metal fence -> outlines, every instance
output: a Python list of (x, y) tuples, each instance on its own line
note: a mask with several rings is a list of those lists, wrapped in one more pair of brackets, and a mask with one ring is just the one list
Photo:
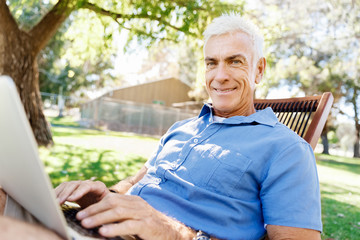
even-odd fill
[(80, 124), (84, 126), (91, 127), (100, 128), (108, 130), (130, 132), (155, 136), (162, 136), (168, 129), (171, 125), (177, 121), (192, 117), (197, 116), (198, 111), (186, 111), (181, 109), (166, 107), (160, 105), (148, 104), (144, 104), (124, 101), (108, 98), (100, 98), (81, 105), (80, 111), (81, 113), (81, 119)]

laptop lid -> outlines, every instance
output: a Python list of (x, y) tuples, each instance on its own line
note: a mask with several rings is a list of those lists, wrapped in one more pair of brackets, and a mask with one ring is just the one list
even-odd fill
[(64, 238), (68, 238), (65, 219), (61, 212), (52, 186), (49, 178), (38, 155), (38, 147), (23, 107), (15, 85), (11, 78), (7, 76), (0, 76), (0, 186), (13, 198), (37, 218), (42, 223), (47, 227), (55, 231)]

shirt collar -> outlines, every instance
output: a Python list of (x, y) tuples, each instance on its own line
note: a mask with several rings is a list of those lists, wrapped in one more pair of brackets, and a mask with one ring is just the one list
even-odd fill
[[(258, 110), (253, 114), (249, 116), (236, 116), (224, 119), (225, 120), (221, 123), (228, 124), (250, 124), (255, 122), (256, 123), (271, 126), (271, 127), (275, 126), (278, 121), (277, 117), (273, 111), (270, 107), (265, 108), (267, 109), (262, 110)], [(209, 121), (213, 123), (213, 108), (210, 103), (205, 103), (201, 110), (200, 115), (199, 113), (199, 118), (207, 114), (210, 114), (210, 118)]]

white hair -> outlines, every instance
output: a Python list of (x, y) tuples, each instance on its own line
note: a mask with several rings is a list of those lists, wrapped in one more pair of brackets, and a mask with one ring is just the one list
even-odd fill
[(251, 22), (247, 20), (239, 14), (235, 13), (228, 13), (216, 18), (208, 25), (206, 29), (203, 33), (204, 37), (204, 50), (207, 43), (210, 38), (214, 36), (217, 36), (238, 31), (241, 31), (249, 35), (254, 47), (254, 64), (256, 64), (259, 59), (263, 56), (263, 42), (264, 42), (262, 34), (260, 32), (258, 27)]

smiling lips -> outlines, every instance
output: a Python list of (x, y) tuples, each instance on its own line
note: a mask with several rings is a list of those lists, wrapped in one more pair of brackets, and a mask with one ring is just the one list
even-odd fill
[(217, 93), (224, 94), (229, 93), (235, 90), (236, 90), (236, 86), (235, 88), (223, 88), (225, 89), (217, 88), (213, 88)]

